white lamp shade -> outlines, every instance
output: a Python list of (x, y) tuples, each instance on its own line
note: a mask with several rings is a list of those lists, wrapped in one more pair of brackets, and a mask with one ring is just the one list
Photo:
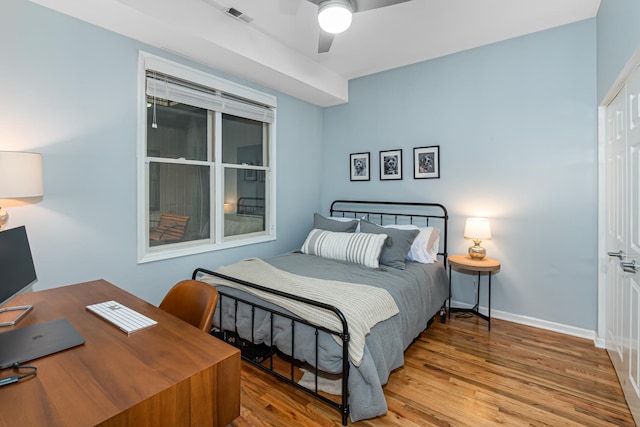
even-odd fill
[(487, 218), (467, 218), (464, 231), (464, 238), (468, 239), (479, 240), (486, 240), (491, 239), (491, 234), (490, 223)]
[(0, 151), (0, 199), (38, 197), (43, 196), (42, 156), (38, 153), (16, 152), (12, 152)]
[(318, 15), (318, 21), (321, 29), (329, 33), (336, 34), (340, 33), (348, 29), (352, 21), (352, 10), (351, 5), (348, 1), (338, 0), (329, 0), (320, 4)]

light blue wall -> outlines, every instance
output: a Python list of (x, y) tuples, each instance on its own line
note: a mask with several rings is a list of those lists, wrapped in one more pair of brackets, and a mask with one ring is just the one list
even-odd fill
[[(492, 309), (591, 330), (596, 328), (596, 195), (596, 21), (585, 21), (350, 81), (349, 104), (324, 109), (324, 169), (322, 207), (335, 198), (353, 198), (440, 202), (448, 207), (450, 215), (450, 254), (465, 253), (470, 243), (462, 238), (464, 221), (467, 216), (489, 216), (494, 240), (483, 242), (489, 255), (502, 261), (502, 271), (494, 276)], [(440, 145), (441, 179), (413, 180), (413, 147)], [(379, 150), (403, 149), (403, 181), (382, 181), (378, 179)], [(348, 154), (371, 151), (372, 177), (371, 182), (349, 182)], [(454, 274), (454, 299), (472, 302), (471, 277)], [(481, 304), (486, 305), (484, 287)]]
[[(197, 266), (215, 267), (249, 256), (270, 256), (298, 247), (304, 239), (314, 211), (319, 210), (321, 163), (299, 161), (305, 158), (320, 158), (322, 154), (322, 109), (282, 94), (241, 81), (240, 82), (278, 96), (277, 149), (278, 238), (276, 242), (140, 265), (136, 265), (136, 81), (138, 54), (140, 49), (202, 69), (207, 68), (162, 52), (132, 40), (22, 0), (1, 0), (0, 12), (0, 149), (11, 151), (36, 151), (43, 153), (45, 195), (41, 203), (9, 209), (11, 226), (27, 225), (39, 279), (35, 289), (40, 289), (103, 278), (156, 304), (172, 284), (189, 276)], [(210, 73), (236, 81), (240, 80), (209, 69)]]
[[(27, 225), (40, 278), (37, 290), (102, 277), (156, 304), (172, 283), (187, 277), (196, 266), (216, 267), (249, 256), (269, 256), (298, 247), (306, 235), (314, 211), (326, 210), (331, 199), (348, 198), (437, 201), (447, 204), (451, 215), (450, 253), (464, 252), (469, 243), (461, 238), (464, 217), (481, 214), (491, 217), (494, 239), (485, 243), (490, 255), (503, 261), (503, 271), (494, 277), (493, 309), (595, 330), (596, 306), (596, 269), (595, 114), (596, 96), (595, 19), (351, 81), (349, 104), (323, 110), (278, 92), (277, 157), (278, 242), (138, 265), (135, 252), (135, 162), (137, 54), (142, 49), (204, 70), (207, 68), (22, 0), (3, 0), (0, 4), (0, 94), (0, 149), (43, 152), (46, 196), (39, 204), (10, 208), (12, 226)], [(380, 182), (374, 169), (371, 182), (349, 183), (348, 154), (368, 150), (376, 167), (379, 150), (404, 149), (404, 179), (400, 182)], [(441, 146), (441, 180), (412, 180), (412, 147), (428, 145)], [(461, 278), (454, 276), (455, 292), (470, 302)], [(213, 70), (208, 70), (227, 79), (240, 80)], [(274, 91), (240, 81), (266, 92)]]
[(632, 55), (640, 46), (640, 0), (601, 0), (597, 18), (597, 45), (598, 101), (602, 101), (623, 68)]

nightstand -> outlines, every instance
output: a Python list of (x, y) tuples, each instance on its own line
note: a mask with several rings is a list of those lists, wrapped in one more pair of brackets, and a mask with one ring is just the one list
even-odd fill
[[(451, 312), (469, 312), (481, 318), (485, 319), (488, 323), (488, 331), (491, 327), (490, 313), (491, 315), (491, 279), (492, 273), (499, 272), (501, 265), (499, 261), (489, 258), (485, 258), (481, 260), (474, 259), (466, 255), (453, 255), (448, 257), (449, 271), (449, 319), (451, 316)], [(451, 308), (451, 280), (452, 270), (463, 271), (477, 273), (478, 277), (478, 289), (475, 306), (471, 308)], [(487, 273), (488, 277), (488, 311), (487, 315), (479, 312), (480, 279), (482, 273)]]

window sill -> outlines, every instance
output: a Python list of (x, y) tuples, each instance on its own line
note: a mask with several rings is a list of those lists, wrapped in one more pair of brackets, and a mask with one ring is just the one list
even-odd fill
[(200, 243), (189, 242), (181, 244), (175, 244), (170, 250), (164, 245), (161, 251), (154, 251), (153, 248), (146, 253), (138, 256), (138, 264), (140, 264), (186, 256), (244, 246), (272, 241), (276, 240), (275, 235), (261, 235), (255, 237), (229, 240), (218, 244), (211, 243), (207, 244), (200, 241)]

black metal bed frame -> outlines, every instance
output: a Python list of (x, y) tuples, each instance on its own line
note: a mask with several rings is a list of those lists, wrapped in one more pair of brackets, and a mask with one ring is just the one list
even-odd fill
[(256, 197), (243, 197), (238, 197), (237, 204), (237, 214), (260, 215), (265, 216), (265, 199)]
[[(196, 268), (192, 275), (192, 279), (197, 279), (199, 273), (204, 273), (243, 285), (333, 312), (342, 324), (342, 331), (335, 331), (312, 324), (301, 318), (287, 314), (247, 300), (219, 291), (219, 307), (222, 307), (223, 300), (227, 298), (232, 300), (235, 306), (234, 325), (237, 325), (237, 310), (240, 302), (251, 307), (251, 340), (247, 342), (240, 339), (237, 326), (232, 336), (221, 328), (217, 330), (212, 329), (211, 334), (241, 349), (242, 358), (253, 365), (333, 406), (341, 412), (343, 425), (347, 425), (347, 418), (349, 413), (348, 400), (349, 344), (350, 339), (346, 319), (340, 310), (333, 306), (291, 294), (265, 287), (201, 268)], [(285, 376), (275, 370), (273, 364), (273, 355), (277, 354), (273, 343), (266, 349), (255, 344), (254, 334), (256, 309), (262, 310), (270, 314), (270, 337), (273, 337), (273, 327), (275, 315), (291, 320), (291, 337), (290, 376)], [(342, 359), (342, 371), (340, 375), (342, 389), (341, 402), (338, 403), (320, 394), (318, 384), (318, 337), (320, 331), (335, 335), (341, 339), (343, 352)], [(303, 324), (314, 329), (315, 337), (315, 386), (313, 390), (307, 388), (297, 383), (294, 379), (296, 363), (295, 354), (295, 330), (296, 324)], [(219, 320), (218, 325), (222, 326), (222, 310), (218, 310)], [(265, 360), (269, 360), (269, 366), (264, 365)]]
[[(207, 274), (245, 286), (287, 298), (333, 312), (342, 324), (342, 330), (336, 331), (312, 324), (304, 319), (219, 291), (219, 308), (225, 299), (230, 299), (235, 306), (234, 323), (235, 331), (225, 331), (222, 327), (222, 309), (218, 310), (220, 330), (212, 329), (211, 333), (241, 349), (243, 359), (262, 370), (336, 408), (342, 414), (342, 425), (348, 425), (349, 407), (348, 378), (349, 374), (349, 342), (350, 338), (346, 319), (339, 309), (333, 306), (231, 277), (202, 268), (197, 268), (193, 271), (192, 278), (197, 280), (200, 274)], [(441, 220), (442, 232), (441, 244), (442, 250), (438, 253), (443, 259), (443, 263), (446, 268), (447, 252), (448, 212), (442, 204), (411, 202), (380, 202), (337, 200), (331, 203), (330, 215), (370, 220), (379, 218), (379, 223), (383, 225), (385, 218), (391, 218), (396, 225), (399, 219), (414, 225), (414, 219), (422, 218), (428, 227), (432, 219)], [(318, 385), (318, 336), (321, 331), (338, 337), (342, 343), (342, 371), (339, 375), (341, 382), (341, 394), (339, 403), (321, 394)], [(302, 386), (294, 380), (296, 363), (295, 352), (295, 329), (297, 324), (305, 325), (313, 329), (315, 334), (315, 363), (314, 367), (315, 381), (313, 389)], [(273, 357), (277, 352), (272, 340), (274, 320), (276, 316), (288, 319), (292, 328), (291, 341), (290, 370), (288, 377), (276, 371), (273, 365)], [(271, 345), (255, 344), (254, 333), (256, 308), (270, 314), (270, 335)], [(245, 304), (251, 307), (251, 341), (241, 340), (237, 330), (237, 316), (239, 304)], [(383, 207), (389, 206), (440, 211), (436, 214), (400, 212), (390, 213), (377, 209), (371, 210), (374, 206)], [(355, 208), (367, 205), (369, 210)], [(341, 209), (335, 207), (343, 205)]]
[(263, 231), (266, 223), (265, 206), (265, 199), (257, 197), (243, 197), (238, 197), (237, 204), (237, 213), (240, 215), (253, 215), (262, 217), (262, 221)]

